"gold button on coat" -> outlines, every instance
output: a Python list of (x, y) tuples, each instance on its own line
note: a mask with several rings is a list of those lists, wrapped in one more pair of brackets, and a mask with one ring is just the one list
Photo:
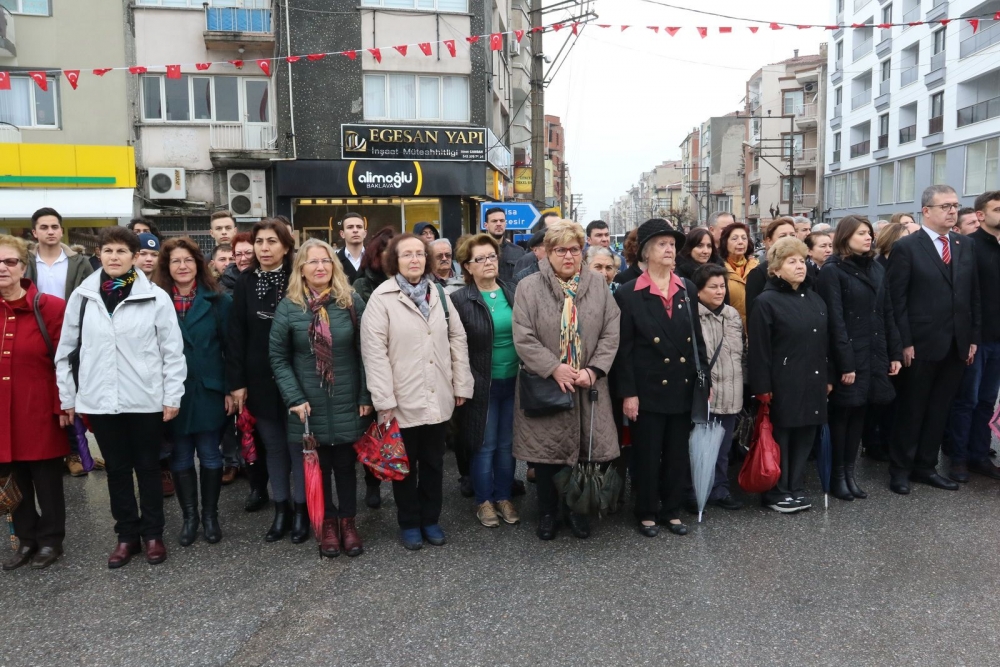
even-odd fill
[(658, 344), (660, 342), (660, 338), (655, 336), (653, 340), (654, 344)]
[(665, 358), (664, 361), (664, 363), (670, 363), (670, 359), (669, 358)]
[(681, 363), (686, 363), (686, 359), (683, 357), (681, 357), (680, 360)]
[(667, 380), (663, 380), (662, 382), (662, 386), (663, 384), (664, 386), (668, 384), (668, 381)]

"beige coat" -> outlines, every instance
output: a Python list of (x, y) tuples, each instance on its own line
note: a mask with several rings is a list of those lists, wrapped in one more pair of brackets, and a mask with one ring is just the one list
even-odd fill
[[(516, 350), (528, 371), (549, 378), (560, 364), (559, 350), (560, 322), (564, 296), (550, 263), (543, 259), (539, 264), (539, 271), (518, 283), (513, 314), (513, 336)], [(514, 458), (533, 462), (572, 465), (587, 458), (592, 410), (587, 390), (576, 388), (573, 410), (546, 417), (528, 418), (520, 408), (520, 395), (516, 394), (514, 424)], [(580, 358), (582, 367), (592, 366), (608, 374), (615, 359), (620, 335), (620, 312), (604, 278), (584, 268), (576, 301), (582, 348)], [(619, 455), (617, 432), (612, 414), (608, 381), (605, 376), (595, 383), (599, 394), (594, 422), (592, 461), (610, 461)]]
[(465, 329), (447, 296), (450, 315), (447, 323), (437, 289), (430, 287), (430, 317), (426, 320), (410, 299), (402, 293), (394, 278), (390, 278), (376, 288), (367, 304), (361, 323), (361, 351), (374, 408), (379, 411), (392, 409), (400, 427), (405, 428), (446, 422), (452, 417), (456, 397), (472, 399), (474, 383), (470, 368)]
[(739, 414), (743, 405), (743, 388), (747, 362), (746, 345), (742, 321), (737, 310), (731, 306), (724, 304), (721, 314), (717, 315), (699, 302), (699, 313), (702, 330), (705, 340), (707, 357), (711, 360), (721, 340), (722, 346), (711, 374), (713, 397), (711, 408), (712, 414), (721, 415)]

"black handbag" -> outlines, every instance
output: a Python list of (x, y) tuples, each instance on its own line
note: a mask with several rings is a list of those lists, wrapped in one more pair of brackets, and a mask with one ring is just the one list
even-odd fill
[(522, 366), (518, 373), (518, 388), (521, 408), (524, 412), (526, 417), (533, 418), (549, 416), (562, 412), (572, 410), (574, 406), (573, 394), (569, 392), (563, 392), (554, 378), (544, 378), (528, 371)]

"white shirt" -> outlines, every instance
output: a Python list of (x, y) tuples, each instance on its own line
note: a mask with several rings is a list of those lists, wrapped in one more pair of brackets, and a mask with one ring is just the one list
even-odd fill
[(50, 266), (41, 258), (40, 254), (36, 256), (36, 272), (37, 276), (36, 287), (40, 292), (63, 299), (67, 296), (65, 292), (68, 268), (68, 257), (62, 249), (59, 258)]
[(946, 239), (949, 238), (947, 233), (942, 235), (936, 232), (925, 226), (920, 227), (930, 238), (939, 256), (943, 261), (943, 244), (939, 239), (943, 235)]
[(356, 260), (353, 255), (352, 255), (349, 250), (345, 245), (344, 249), (344, 255), (349, 261), (351, 263), (355, 270), (358, 270), (364, 255), (364, 246)]

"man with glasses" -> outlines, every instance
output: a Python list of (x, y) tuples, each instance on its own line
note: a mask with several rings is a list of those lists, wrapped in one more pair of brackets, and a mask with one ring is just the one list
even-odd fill
[(486, 224), (487, 232), (500, 244), (499, 263), (499, 279), (504, 283), (512, 284), (515, 273), (514, 269), (521, 257), (525, 255), (525, 250), (506, 239), (506, 222), (504, 209), (498, 207), (494, 207), (487, 210), (486, 215)]
[(455, 270), (453, 259), (453, 252), (451, 243), (448, 239), (442, 238), (429, 243), (430, 257), (430, 264), (432, 268), (434, 280), (445, 289), (446, 294), (450, 294), (465, 286), (464, 278)]
[(965, 367), (973, 364), (981, 335), (980, 289), (972, 240), (949, 231), (956, 223), (959, 204), (956, 192), (948, 185), (931, 185), (922, 194), (923, 225), (916, 233), (902, 238), (894, 245), (888, 261), (888, 277), (893, 313), (903, 345), (903, 368), (899, 377), (895, 425), (890, 446), (891, 476), (890, 489), (897, 494), (909, 494), (911, 481), (947, 490), (958, 490), (958, 484), (938, 474), (936, 466), (951, 404), (959, 389)]

